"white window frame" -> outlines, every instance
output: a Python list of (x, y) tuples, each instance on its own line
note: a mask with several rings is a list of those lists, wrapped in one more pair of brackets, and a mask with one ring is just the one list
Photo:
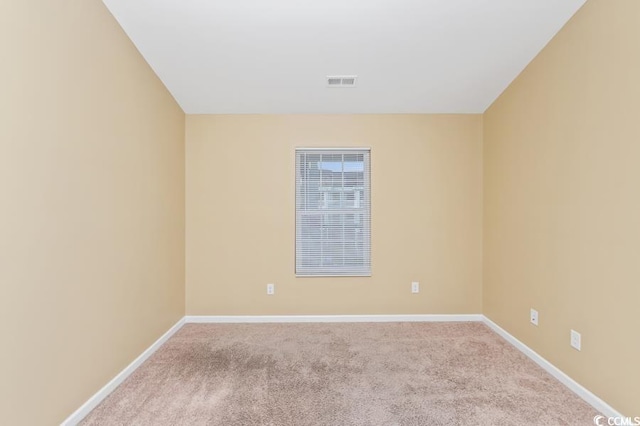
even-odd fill
[[(295, 148), (295, 219), (296, 223), (295, 244), (295, 273), (297, 277), (371, 276), (371, 182), (370, 173), (371, 157), (370, 148)], [(310, 191), (302, 186), (311, 184), (318, 185), (318, 190), (323, 191), (322, 181), (314, 181), (301, 175), (303, 169), (308, 172), (308, 168), (303, 168), (301, 162), (306, 160), (306, 155), (319, 155), (342, 155), (342, 182), (339, 186), (330, 185), (312, 207), (309, 198)], [(329, 215), (340, 218), (342, 225), (342, 239), (337, 241), (338, 246), (342, 243), (342, 257), (338, 257), (342, 265), (324, 265), (322, 250), (323, 244), (330, 244), (330, 236), (324, 237), (329, 231), (330, 226), (325, 224)], [(354, 190), (353, 199), (350, 206), (344, 194), (352, 188), (345, 185), (345, 155), (356, 154), (363, 156), (363, 178), (361, 191)], [(302, 219), (305, 216), (319, 216), (322, 224), (318, 226), (320, 237), (310, 238), (304, 237)], [(353, 223), (346, 227), (348, 231), (352, 230), (361, 237), (354, 239), (345, 239), (345, 224), (350, 217)], [(350, 258), (345, 252), (348, 243), (360, 253), (361, 259)], [(304, 258), (312, 255), (318, 256), (319, 265), (305, 266)], [(340, 193), (338, 207), (330, 207), (329, 193)], [(304, 248), (315, 242), (319, 243), (320, 253), (309, 253), (309, 249), (305, 251)], [(353, 263), (345, 265), (350, 259)]]

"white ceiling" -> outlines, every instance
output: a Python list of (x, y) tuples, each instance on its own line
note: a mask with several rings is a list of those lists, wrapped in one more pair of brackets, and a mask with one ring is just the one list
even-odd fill
[[(586, 0), (103, 0), (145, 58), (184, 110), (188, 114), (255, 113), (482, 113), (583, 4)], [(357, 88), (326, 88), (325, 76), (334, 74), (358, 75)]]

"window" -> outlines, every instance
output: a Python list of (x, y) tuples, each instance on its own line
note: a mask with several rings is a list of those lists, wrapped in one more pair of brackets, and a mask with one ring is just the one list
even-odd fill
[(371, 276), (370, 246), (370, 149), (296, 149), (296, 274), (300, 276)]

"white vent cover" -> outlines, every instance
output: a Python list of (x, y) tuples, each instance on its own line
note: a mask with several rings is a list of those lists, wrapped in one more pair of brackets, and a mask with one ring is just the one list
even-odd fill
[(326, 77), (327, 87), (334, 88), (351, 88), (356, 86), (357, 75), (332, 75)]

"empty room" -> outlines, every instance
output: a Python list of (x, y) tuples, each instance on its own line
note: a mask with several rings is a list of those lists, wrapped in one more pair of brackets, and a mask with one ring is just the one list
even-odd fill
[(0, 111), (0, 302), (2, 341), (0, 353), (0, 425), (314, 425), (640, 425), (640, 0), (1, 0), (0, 9), (1, 82)]

